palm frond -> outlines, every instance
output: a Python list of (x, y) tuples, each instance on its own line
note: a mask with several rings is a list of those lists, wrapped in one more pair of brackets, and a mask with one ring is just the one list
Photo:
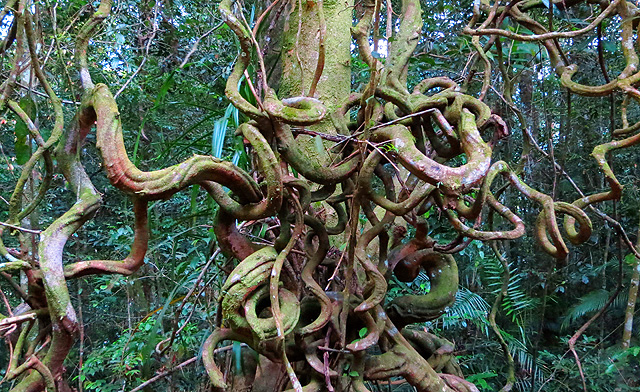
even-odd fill
[(521, 283), (524, 277), (522, 274), (512, 274), (509, 282), (506, 296), (503, 300), (502, 306), (506, 313), (508, 315), (512, 316), (512, 319), (515, 319), (516, 315), (525, 310), (534, 308), (538, 306), (539, 302), (537, 298), (530, 297), (522, 288)]
[[(512, 318), (514, 322), (516, 318), (523, 311), (537, 307), (539, 303), (538, 299), (529, 296), (522, 287), (522, 283), (525, 277), (511, 264), (509, 265), (510, 277), (507, 289), (507, 293), (502, 302), (502, 307), (506, 314)], [(502, 287), (502, 281), (504, 273), (504, 267), (496, 257), (488, 257), (484, 259), (483, 272), (484, 279), (494, 295), (498, 295)]]
[(626, 308), (628, 300), (628, 291), (626, 290), (622, 290), (613, 302), (611, 306), (612, 309), (622, 309)]
[(618, 263), (618, 259), (616, 257), (612, 257), (605, 263), (599, 265), (595, 265), (591, 271), (593, 276), (598, 276), (602, 274), (604, 269), (605, 270), (609, 268), (613, 268), (617, 267)]
[[(564, 330), (568, 328), (571, 324), (582, 317), (596, 312), (602, 308), (606, 303), (612, 293), (603, 289), (599, 289), (590, 292), (578, 299), (578, 302), (569, 309), (566, 314), (561, 325), (561, 329)], [(627, 293), (621, 292), (614, 301), (611, 306), (611, 308), (620, 308), (626, 305), (626, 301)]]
[(456, 293), (456, 298), (454, 303), (446, 312), (442, 317), (443, 327), (445, 329), (456, 327), (465, 327), (467, 322), (471, 322), (488, 336), (489, 332), (487, 317), (490, 310), (490, 305), (481, 297), (477, 294), (462, 286), (461, 285)]

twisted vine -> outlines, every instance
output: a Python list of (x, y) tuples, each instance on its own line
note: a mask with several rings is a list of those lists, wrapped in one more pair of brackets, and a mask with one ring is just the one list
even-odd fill
[[(10, 99), (23, 61), (23, 44), (17, 43), (11, 76), (3, 85), (0, 108), (7, 107), (24, 121), (38, 148), (26, 164), (9, 206), (9, 220), (0, 232), (18, 223), (41, 203), (54, 171), (52, 157), (76, 194), (77, 202), (40, 234), (37, 258), (27, 259), (11, 254), (0, 241), (0, 254), (8, 260), (0, 265), (2, 271), (24, 270), (33, 286), (43, 290), (24, 315), (0, 316), (0, 326), (21, 325), (27, 331), (36, 317), (51, 325), (48, 346), (38, 353), (16, 346), (8, 379), (22, 378), (12, 391), (33, 391), (60, 388), (63, 362), (76, 338), (77, 321), (67, 288), (67, 280), (94, 274), (132, 274), (142, 266), (149, 241), (147, 202), (167, 198), (192, 185), (202, 186), (220, 206), (214, 225), (220, 250), (237, 261), (221, 291), (216, 328), (203, 345), (202, 359), (213, 388), (224, 390), (228, 387), (215, 361), (215, 346), (224, 340), (241, 341), (262, 355), (285, 366), (294, 392), (326, 390), (332, 383), (359, 391), (367, 391), (366, 382), (401, 376), (419, 391), (478, 391), (464, 379), (452, 353), (452, 343), (409, 326), (438, 318), (454, 301), (459, 279), (454, 255), (474, 240), (516, 239), (526, 234), (523, 220), (501, 202), (492, 187), (498, 178), (541, 207), (533, 233), (544, 251), (561, 260), (569, 254), (565, 239), (576, 245), (589, 239), (592, 224), (583, 209), (592, 204), (620, 197), (622, 187), (605, 159), (608, 152), (638, 144), (638, 134), (595, 147), (593, 154), (611, 189), (567, 204), (529, 187), (506, 162), (492, 160), (494, 143), (509, 134), (504, 121), (482, 101), (489, 87), (490, 63), (477, 37), (489, 36), (542, 43), (563, 85), (576, 94), (600, 96), (621, 90), (629, 99), (640, 100), (638, 63), (633, 36), (638, 9), (628, 1), (599, 2), (603, 10), (587, 27), (569, 32), (549, 31), (526, 12), (541, 7), (541, 0), (514, 1), (507, 4), (480, 2), (466, 30), (486, 68), (479, 99), (465, 93), (457, 83), (445, 77), (425, 78), (410, 91), (407, 85), (408, 63), (418, 43), (422, 26), (422, 11), (418, 0), (403, 0), (400, 21), (384, 65), (373, 56), (368, 41), (380, 2), (366, 0), (352, 35), (364, 62), (371, 68), (371, 78), (363, 92), (350, 95), (335, 111), (315, 96), (279, 97), (262, 74), (263, 94), (253, 106), (237, 89), (252, 62), (264, 71), (258, 43), (231, 0), (220, 2), (221, 15), (240, 41), (241, 52), (228, 79), (225, 95), (250, 120), (238, 128), (257, 158), (258, 182), (248, 173), (229, 162), (198, 154), (176, 165), (150, 172), (141, 171), (127, 156), (118, 107), (107, 85), (92, 83), (86, 53), (90, 39), (110, 13), (111, 0), (105, 0), (78, 34), (76, 57), (84, 94), (72, 123), (65, 128), (61, 103), (41, 70), (27, 0), (12, 5), (18, 40), (26, 40), (31, 64), (55, 111), (55, 123), (47, 141), (17, 103)], [(135, 214), (135, 233), (130, 253), (124, 260), (90, 260), (65, 263), (63, 250), (68, 238), (94, 216), (102, 200), (82, 166), (81, 146), (94, 127), (103, 165), (111, 184), (131, 197)], [(557, 40), (586, 34), (613, 14), (622, 17), (621, 37), (626, 66), (617, 78), (600, 86), (585, 86), (572, 80), (579, 68), (567, 62)], [(272, 246), (255, 243), (240, 233), (236, 222), (265, 219), (278, 221), (278, 237)], [(331, 146), (335, 165), (308, 157), (304, 139), (297, 136), (320, 124), (329, 124), (333, 133), (315, 133)], [(389, 279), (412, 282), (424, 270), (432, 283), (430, 293), (386, 299)], [(442, 212), (459, 237), (444, 245), (431, 238), (425, 213), (431, 209)], [(42, 160), (46, 174), (35, 199), (26, 208), (21, 205), (28, 176), (35, 165)], [(310, 95), (320, 86), (325, 57), (323, 28), (320, 52)], [(517, 34), (499, 27), (506, 17), (531, 31), (531, 35)], [(484, 227), (496, 214), (513, 228), (502, 230)], [(334, 222), (317, 210), (320, 202), (334, 210)], [(626, 135), (640, 127), (626, 125), (615, 135)], [(557, 222), (557, 214), (564, 214), (564, 234)], [(382, 353), (371, 356), (367, 350), (377, 345)], [(346, 243), (343, 251), (332, 246), (336, 241)], [(557, 1), (553, 6), (580, 6)], [(323, 1), (308, 6), (323, 7)], [(361, 212), (368, 223), (360, 223)]]

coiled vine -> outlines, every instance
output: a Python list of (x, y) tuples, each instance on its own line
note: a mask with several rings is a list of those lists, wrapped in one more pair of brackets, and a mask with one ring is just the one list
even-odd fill
[[(148, 202), (167, 199), (189, 186), (200, 185), (220, 206), (214, 223), (219, 249), (234, 262), (221, 291), (215, 328), (202, 347), (202, 361), (215, 390), (226, 390), (225, 377), (215, 361), (214, 350), (223, 339), (242, 342), (273, 362), (285, 364), (292, 391), (367, 390), (366, 382), (402, 377), (419, 391), (477, 391), (464, 378), (446, 340), (409, 325), (438, 319), (453, 302), (458, 285), (458, 268), (454, 256), (474, 241), (514, 240), (526, 234), (524, 222), (500, 197), (510, 186), (540, 207), (533, 233), (542, 250), (562, 261), (568, 254), (567, 240), (576, 246), (590, 238), (592, 224), (584, 209), (599, 202), (620, 198), (622, 187), (606, 160), (608, 152), (638, 144), (640, 123), (629, 125), (625, 107), (640, 99), (636, 33), (639, 8), (625, 0), (546, 2), (562, 9), (590, 5), (602, 9), (584, 28), (563, 32), (543, 25), (534, 18), (546, 4), (541, 0), (475, 1), (473, 16), (466, 29), (483, 68), (483, 85), (476, 97), (467, 93), (467, 85), (444, 77), (430, 77), (409, 88), (406, 81), (410, 59), (421, 37), (423, 11), (418, 0), (405, 0), (384, 63), (371, 47), (370, 36), (379, 22), (380, 1), (364, 0), (351, 32), (358, 53), (369, 68), (369, 80), (364, 89), (330, 104), (317, 97), (325, 65), (323, 1), (291, 1), (289, 6), (314, 8), (320, 20), (317, 66), (306, 94), (281, 96), (270, 86), (256, 36), (242, 16), (241, 2), (222, 0), (219, 12), (240, 42), (241, 52), (227, 80), (226, 96), (248, 120), (236, 129), (255, 159), (253, 173), (211, 156), (196, 155), (178, 164), (155, 171), (143, 172), (127, 156), (118, 106), (108, 85), (92, 83), (86, 54), (92, 36), (109, 15), (112, 3), (104, 0), (77, 36), (75, 54), (83, 95), (72, 121), (66, 123), (61, 102), (41, 68), (29, 0), (8, 0), (0, 18), (10, 13), (15, 17), (15, 50), (9, 78), (3, 82), (0, 107), (13, 111), (26, 125), (38, 148), (25, 163), (9, 205), (9, 218), (0, 228), (0, 233), (19, 230), (20, 222), (40, 205), (55, 173), (62, 174), (76, 195), (76, 203), (38, 235), (37, 255), (31, 257), (0, 244), (0, 272), (26, 271), (30, 284), (27, 310), (0, 317), (0, 331), (8, 335), (20, 327), (22, 332), (12, 350), (7, 379), (20, 380), (11, 391), (60, 390), (63, 363), (77, 338), (78, 320), (67, 289), (68, 280), (93, 274), (132, 274), (143, 265), (149, 242)], [(543, 46), (562, 85), (575, 94), (598, 97), (618, 92), (625, 95), (621, 129), (611, 130), (615, 140), (595, 147), (593, 154), (611, 189), (569, 202), (558, 201), (523, 182), (520, 167), (493, 158), (493, 147), (510, 133), (504, 120), (484, 102), (492, 72), (487, 53), (503, 39), (538, 42)], [(67, 260), (63, 250), (68, 239), (97, 213), (102, 198), (83, 168), (81, 147), (94, 128), (103, 166), (111, 184), (131, 198), (136, 219), (130, 254), (123, 260)], [(622, 52), (627, 66), (603, 85), (590, 86), (575, 81), (579, 71), (566, 57), (558, 40), (582, 36), (617, 14), (621, 19)], [(27, 113), (16, 101), (16, 82), (27, 61), (53, 108), (55, 123), (46, 141)], [(412, 283), (422, 270), (429, 276), (430, 290), (425, 294), (386, 298), (390, 279)], [(276, 241), (266, 246), (242, 234), (238, 223), (263, 220), (275, 224)], [(430, 237), (428, 210), (443, 216), (458, 236), (444, 243)], [(42, 161), (45, 171), (36, 196), (25, 206), (23, 197), (31, 170)], [(237, 90), (241, 80), (250, 77), (249, 67), (257, 71), (254, 105)], [(327, 160), (309, 155), (309, 140), (303, 134), (315, 136), (329, 152)], [(41, 333), (31, 349), (24, 347), (24, 338), (37, 319)], [(529, 34), (501, 28), (507, 18)], [(534, 143), (525, 136), (526, 151)]]

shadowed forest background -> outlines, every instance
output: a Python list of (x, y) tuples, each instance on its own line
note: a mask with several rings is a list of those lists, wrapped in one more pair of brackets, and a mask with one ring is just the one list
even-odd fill
[(0, 391), (449, 391), (634, 391), (640, 388), (640, 318), (636, 304), (640, 267), (640, 253), (639, 90), (640, 8), (631, 0), (426, 1), (422, 0), (130, 1), (57, 1), (3, 0), (0, 12), (0, 286)]

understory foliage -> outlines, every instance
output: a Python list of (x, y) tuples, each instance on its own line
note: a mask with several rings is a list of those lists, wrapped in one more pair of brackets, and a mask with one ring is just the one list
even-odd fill
[(636, 308), (640, 264), (638, 159), (640, 83), (640, 7), (628, 0), (526, 0), (504, 1), (432, 0), (116, 1), (57, 1), (3, 0), (0, 14), (0, 333), (5, 341), (0, 352), (0, 391), (421, 391), (636, 391), (640, 386), (640, 320)]

